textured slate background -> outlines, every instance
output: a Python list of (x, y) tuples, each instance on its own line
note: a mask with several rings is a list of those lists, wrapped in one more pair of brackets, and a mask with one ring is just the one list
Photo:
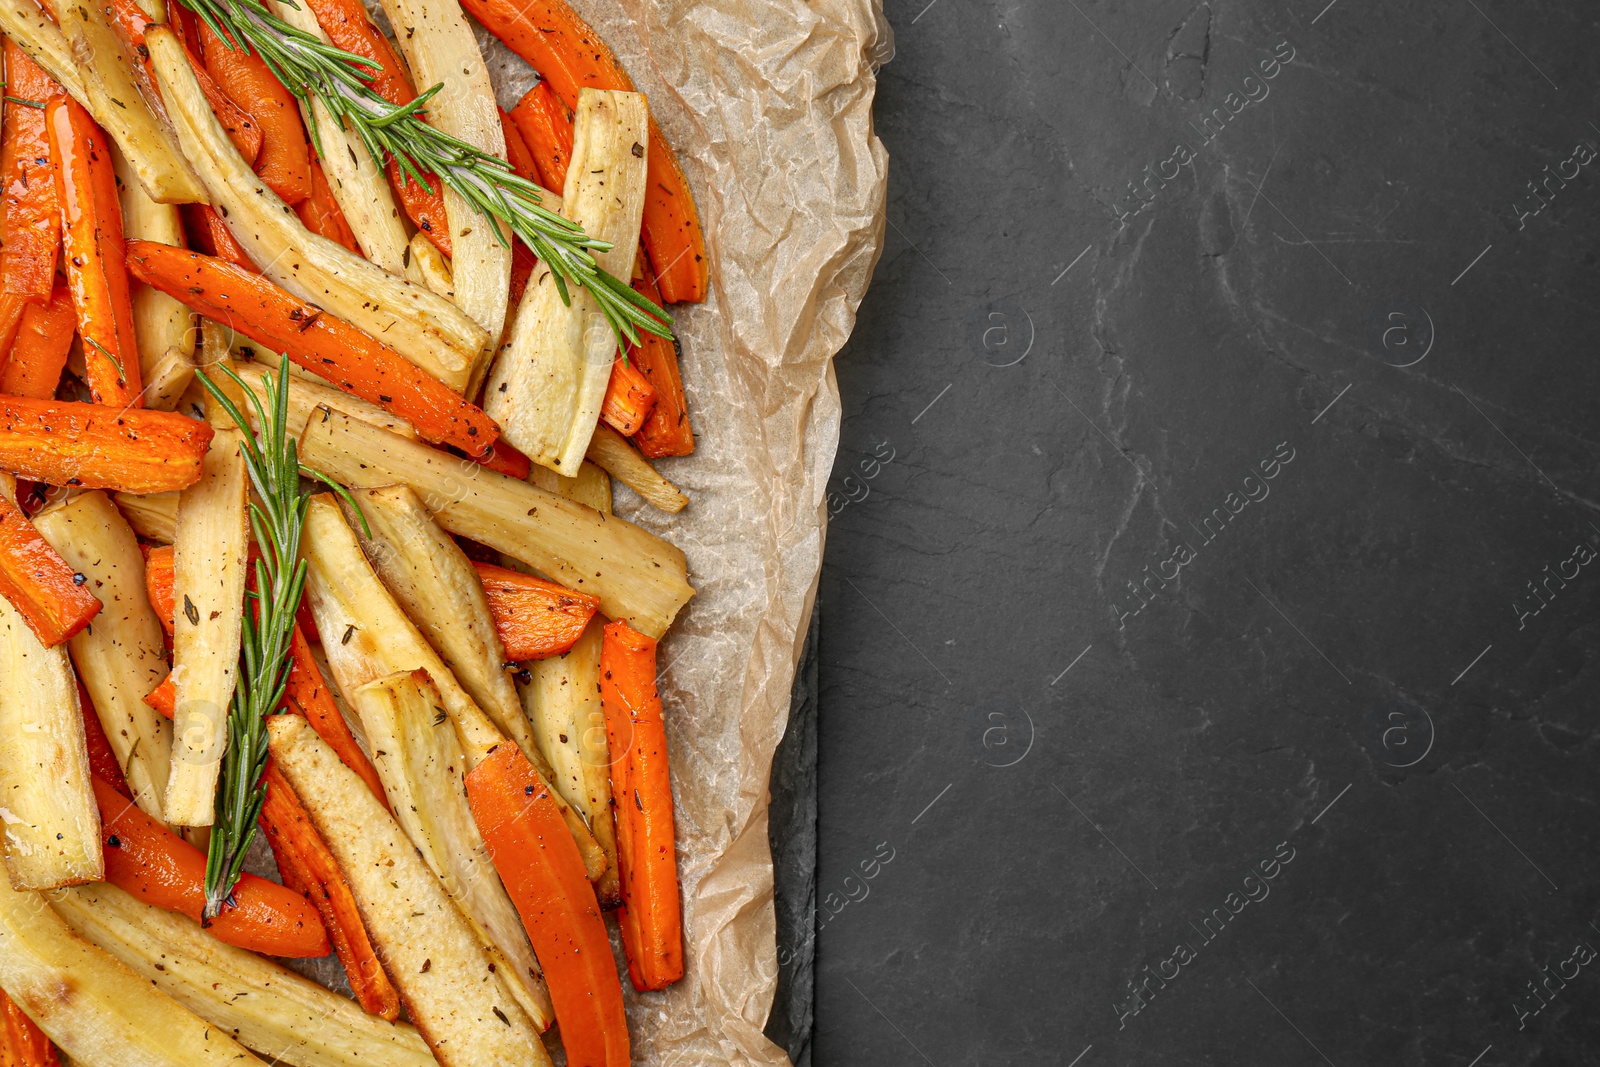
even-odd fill
[(830, 1064), (1328, 1064), (1550, 1065), (1600, 1062), (1598, 947), (1596, 717), (1600, 588), (1595, 343), (1600, 160), (1580, 160), (1600, 144), (1596, 5), (1469, 0), (1113, 3), (1108, 0), (886, 0), (899, 51), (880, 78), (879, 130), (892, 155), (887, 249), (838, 372), (846, 409), (819, 610), (820, 841), (815, 924), (785, 925), (784, 953), (816, 962), (816, 1028), (807, 1046), (802, 1004), (792, 1031), (801, 1059)]

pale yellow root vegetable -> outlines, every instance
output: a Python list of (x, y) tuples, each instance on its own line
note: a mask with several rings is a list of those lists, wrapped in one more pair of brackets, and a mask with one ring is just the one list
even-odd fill
[(0, 0), (0, 29), (9, 36), (79, 103), (89, 107), (87, 94), (68, 41), (50, 13), (32, 0)]
[(111, 24), (108, 5), (58, 2), (52, 6), (60, 26), (30, 0), (0, 0), (0, 26), (89, 112), (121, 150), (148, 196), (156, 202), (172, 204), (205, 201), (205, 189), (169, 132), (136, 86), (132, 61), (123, 42)]
[[(142, 699), (168, 674), (163, 627), (149, 603), (144, 582), (144, 563), (133, 528), (103, 491), (80, 494), (35, 516), (35, 525), (67, 563), (86, 577), (86, 584), (104, 604), (91, 624), (67, 642), (71, 657), (138, 807), (163, 822), (171, 757), (171, 725)], [(120, 495), (126, 500), (152, 505), (157, 498)]]
[(403, 484), (353, 492), (366, 529), (346, 506), (346, 518), (381, 580), (466, 692), (504, 735), (512, 739), (527, 753), (534, 745), (506, 665), (505, 654), (482, 585), (470, 560), (452, 538), (441, 529), (410, 487)]
[(299, 715), (278, 715), (267, 718), (271, 754), (301, 800), (347, 878), (378, 957), (393, 980), (412, 1021), (443, 1067), (469, 1067), (531, 1063), (543, 1067), (550, 1062), (532, 1020), (490, 969), (492, 960), (479, 937), (399, 826), (364, 784)]
[[(241, 412), (245, 408), (244, 390), (227, 372), (237, 370), (237, 360), (231, 347), (235, 334), (230, 328), (209, 318), (201, 319), (200, 331), (201, 341), (200, 365), (213, 384)], [(196, 401), (212, 428), (220, 430), (237, 429), (237, 425), (224, 405), (197, 380), (194, 387), (184, 399), (192, 407)]]
[(213, 115), (180, 44), (169, 30), (156, 26), (145, 36), (162, 94), (184, 153), (193, 163), (231, 234), (264, 275), (296, 296), (379, 338), (411, 361), (457, 390), (464, 389), (477, 356), (489, 339), (484, 329), (449, 301), (388, 272), (333, 241), (309, 232), (294, 213), (254, 175)]
[(677, 513), (687, 506), (689, 499), (676, 486), (659, 474), (651, 464), (623, 437), (608, 425), (601, 423), (596, 426), (587, 451), (587, 458), (633, 489), (650, 504), (669, 513)]
[(171, 492), (143, 495), (118, 492), (114, 494), (115, 504), (133, 531), (139, 536), (161, 544), (170, 544), (174, 540), (179, 492)]
[[(365, 257), (392, 274), (407, 276), (406, 263), (407, 234), (387, 176), (374, 162), (362, 139), (339, 124), (319, 98), (313, 98), (311, 105), (301, 102), (301, 111), (308, 128), (315, 128), (321, 141), (320, 159), (332, 192)], [(330, 43), (309, 4), (282, 3), (272, 0), (268, 8), (290, 25)]]
[[(504, 438), (535, 461), (565, 475), (575, 474), (584, 457), (602, 405), (616, 351), (615, 338), (586, 290), (572, 293), (570, 306), (564, 303), (549, 270), (536, 270), (521, 301), (506, 344), (501, 347), (488, 377), (484, 410), (502, 426)], [(584, 88), (579, 94), (575, 120), (573, 151), (563, 195), (563, 213), (592, 236), (613, 243), (611, 250), (594, 253), (600, 268), (622, 279), (631, 276), (646, 192), (645, 158), (648, 148), (648, 110), (642, 94)]]
[(592, 462), (586, 461), (574, 477), (563, 476), (535, 463), (531, 468), (529, 482), (540, 488), (585, 505), (607, 515), (612, 512), (612, 489), (610, 475)]
[(552, 768), (551, 782), (561, 796), (583, 815), (606, 856), (609, 865), (595, 889), (602, 906), (610, 907), (620, 903), (616, 838), (611, 806), (610, 761), (604, 714), (599, 694), (600, 668), (604, 620), (596, 617), (568, 653), (523, 664), (529, 680), (519, 687), (523, 706), (537, 741)]
[(174, 547), (174, 648), (172, 677), (175, 689), (172, 762), (166, 801), (167, 821), (181, 826), (209, 826), (213, 823), (216, 783), (227, 740), (227, 717), (238, 677), (249, 538), (246, 510), (249, 487), (238, 430), (219, 430), (214, 434), (198, 483), (181, 494)]
[(456, 733), (436, 723), (441, 696), (429, 678), (402, 672), (367, 684), (354, 693), (356, 707), (375, 754), (374, 762), (398, 823), (465, 916), (471, 921), (498, 962), (497, 971), (541, 1031), (553, 1021), (553, 1011), (527, 933), (493, 866), (466, 797), (464, 778), (468, 766)]
[[(382, 0), (391, 26), (405, 28), (397, 40), (419, 87), (443, 84), (444, 88), (428, 102), (428, 123), (493, 157), (506, 158), (504, 135), (493, 89), (483, 55), (458, 0)], [(454, 302), (486, 330), (487, 343), (475, 362), (467, 387), (467, 396), (475, 395), (504, 328), (509, 298), (511, 251), (510, 232), (504, 225), (482, 216), (446, 185), (443, 194), (449, 225)]]
[(111, 884), (76, 887), (50, 897), (54, 909), (78, 935), (116, 958), (161, 992), (257, 1052), (292, 1067), (434, 1067), (435, 1061), (415, 1028), (365, 1013), (353, 1002), (265, 958), (215, 939), (188, 917), (149, 905)]
[(99, 812), (90, 784), (84, 732), (76, 684), (65, 647), (45, 648), (10, 602), (0, 597), (0, 847), (11, 885), (18, 889), (49, 889), (103, 878)]
[(509, 477), (329, 411), (328, 418), (312, 417), (301, 440), (300, 460), (347, 486), (369, 488), (398, 483), (409, 484), (445, 530), (473, 539), (516, 558), (568, 587), (600, 596), (602, 612), (658, 639), (695, 591), (688, 583), (686, 559), (680, 550), (636, 526)]
[[(457, 544), (437, 524), (411, 488), (403, 484), (353, 493), (366, 524), (347, 510), (346, 521), (381, 580), (465, 692), (501, 735), (514, 741), (546, 780), (551, 770), (537, 746), (506, 666), (506, 655), (475, 568)], [(607, 859), (582, 816), (558, 796), (557, 802), (578, 846), (591, 879), (601, 878)]]
[(427, 236), (420, 231), (412, 236), (408, 249), (405, 274), (412, 282), (423, 285), (433, 292), (448, 299), (455, 300), (455, 291), (451, 264)]
[(440, 690), (442, 703), (457, 731), (471, 768), (505, 738), (462, 687), (408, 617), (375, 572), (330, 493), (312, 498), (302, 535), (301, 558), (307, 562), (305, 597), (312, 611), (334, 681), (347, 703), (354, 708), (353, 692), (369, 682), (400, 672), (423, 670)]
[[(196, 324), (194, 315), (182, 302), (143, 283), (130, 282), (130, 292), (145, 407), (156, 410), (172, 411), (193, 377)], [(151, 200), (124, 154), (113, 146), (113, 156), (118, 182), (125, 237), (176, 245), (185, 243), (178, 208)]]
[[(415, 439), (416, 435), (409, 422), (359, 398), (322, 384), (320, 379), (307, 381), (291, 375), (289, 379), (287, 423), (287, 434), (297, 437), (303, 432), (307, 421), (318, 407), (326, 407), (410, 439)], [(248, 388), (257, 395), (270, 413), (263, 381), (269, 376), (276, 380), (275, 369), (262, 364), (242, 362), (234, 365), (235, 372), (245, 381)], [(259, 426), (253, 406), (247, 403), (240, 407), (259, 431)]]
[(40, 893), (15, 891), (0, 879), (0, 987), (74, 1062), (93, 1067), (257, 1067), (262, 1062), (221, 1030), (200, 1019), (108, 953), (77, 936)]

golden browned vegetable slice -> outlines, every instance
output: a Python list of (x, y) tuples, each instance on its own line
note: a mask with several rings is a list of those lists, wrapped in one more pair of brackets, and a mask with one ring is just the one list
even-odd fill
[(405, 275), (415, 283), (423, 285), (436, 294), (454, 300), (455, 294), (451, 263), (424, 233), (420, 231), (413, 235), (409, 244)]
[[(34, 524), (105, 605), (91, 624), (68, 642), (71, 657), (138, 807), (164, 822), (165, 797), (171, 759), (171, 725), (142, 699), (168, 674), (163, 629), (144, 592), (144, 561), (133, 529), (105, 493), (98, 491), (78, 495), (37, 515)], [(155, 499), (118, 494), (141, 502)]]
[(595, 618), (569, 652), (524, 664), (530, 680), (520, 686), (522, 703), (538, 743), (552, 770), (549, 781), (571, 806), (582, 813), (607, 858), (607, 867), (595, 889), (602, 906), (612, 907), (620, 903), (616, 838), (611, 805), (610, 762), (604, 716), (599, 694), (600, 660), (604, 620)]
[(404, 484), (357, 491), (353, 494), (366, 526), (347, 508), (345, 514), (381, 580), (466, 692), (505, 736), (515, 741), (526, 753), (533, 748), (532, 736), (520, 705), (486, 596), (473, 564), (452, 538), (441, 529), (410, 487)]
[(49, 889), (103, 878), (99, 816), (92, 789), (77, 689), (65, 647), (45, 648), (12, 604), (0, 597), (0, 819), (0, 846), (11, 885), (19, 889)]
[(30, 0), (0, 0), (0, 29), (7, 33), (86, 109), (118, 145), (148, 196), (157, 202), (174, 204), (205, 201), (205, 190), (169, 132), (140, 93), (134, 81), (132, 61), (111, 22), (108, 4), (52, 4), (60, 26)]
[[(576, 474), (599, 416), (616, 351), (615, 339), (587, 291), (572, 293), (570, 305), (564, 303), (550, 270), (538, 270), (524, 294), (507, 341), (495, 359), (485, 391), (485, 410), (502, 426), (504, 438), (535, 461), (563, 474)], [(649, 114), (642, 94), (585, 88), (580, 92), (575, 122), (573, 155), (563, 196), (563, 213), (592, 236), (613, 243), (611, 250), (594, 253), (598, 265), (619, 278), (631, 277), (645, 197)]]
[(264, 275), (299, 298), (314, 303), (339, 318), (376, 337), (457, 391), (464, 389), (477, 354), (487, 342), (486, 331), (449, 301), (390, 273), (340, 245), (307, 230), (296, 215), (252, 173), (211, 112), (179, 42), (171, 32), (158, 26), (147, 33), (146, 43), (181, 146), (198, 171), (213, 202), (236, 240)]
[[(391, 25), (406, 28), (397, 38), (418, 86), (445, 86), (427, 105), (429, 124), (494, 157), (506, 158), (504, 134), (488, 70), (474, 34), (457, 0), (382, 0)], [(443, 191), (450, 232), (452, 277), (455, 303), (485, 329), (488, 342), (475, 362), (466, 393), (474, 396), (504, 329), (510, 287), (511, 243), (507, 227), (483, 216), (448, 186)]]
[(412, 843), (497, 959), (498, 973), (541, 1031), (554, 1021), (551, 1004), (526, 931), (490, 859), (466, 798), (464, 778), (468, 766), (456, 733), (437, 722), (441, 696), (431, 681), (413, 672), (393, 675), (364, 685), (354, 693), (355, 704), (374, 752), (375, 764), (396, 818)]
[(150, 984), (208, 1022), (235, 1036), (242, 1044), (280, 1062), (300, 1067), (434, 1067), (436, 1061), (413, 1027), (367, 1014), (354, 1003), (255, 953), (229, 945), (208, 934), (190, 918), (145, 903), (113, 885), (81, 886), (51, 897), (54, 908), (79, 936), (109, 953)]
[(74, 1062), (93, 1067), (251, 1067), (262, 1063), (226, 1033), (200, 1019), (109, 954), (76, 935), (40, 894), (13, 890), (0, 879), (0, 986)]
[[(145, 407), (157, 410), (172, 411), (194, 376), (194, 314), (179, 301), (143, 283), (133, 282), (130, 286), (134, 328), (141, 369)], [(157, 203), (148, 196), (124, 153), (114, 147), (113, 152), (125, 237), (183, 245), (184, 235), (178, 209), (174, 205)]]
[(528, 481), (538, 487), (592, 508), (606, 515), (610, 515), (612, 511), (612, 488), (610, 475), (592, 462), (586, 461), (580, 468), (575, 478), (561, 475), (539, 465), (532, 466)]
[(249, 539), (246, 506), (249, 490), (238, 430), (218, 430), (206, 457), (201, 481), (181, 494), (175, 541), (173, 682), (176, 690), (172, 762), (166, 801), (167, 820), (178, 826), (209, 826), (213, 821), (216, 783), (227, 741), (227, 718), (238, 677)]
[(694, 591), (687, 581), (687, 564), (681, 550), (622, 519), (604, 518), (594, 509), (330, 411), (326, 418), (312, 417), (301, 440), (302, 462), (353, 488), (409, 483), (445, 530), (474, 539), (521, 561), (570, 588), (600, 596), (603, 613), (655, 638), (663, 634)]
[(653, 466), (623, 437), (609, 426), (602, 423), (597, 425), (586, 454), (590, 461), (606, 470), (654, 506), (670, 513), (680, 512), (689, 502), (688, 497), (655, 470)]
[[(406, 264), (407, 234), (391, 188), (383, 170), (375, 164), (361, 139), (338, 124), (322, 101), (314, 97), (309, 109), (303, 101), (300, 108), (309, 128), (315, 127), (321, 140), (320, 158), (333, 194), (364, 256), (393, 275), (407, 276)], [(274, 0), (269, 8), (289, 24), (326, 42), (330, 41), (308, 3), (279, 3)]]
[[(499, 645), (475, 569), (424, 513), (402, 524), (391, 510), (387, 526), (378, 515), (368, 516), (368, 528), (389, 530), (394, 539), (375, 543), (372, 554), (401, 581), (398, 589), (387, 588), (365, 556), (354, 531), (326, 496), (313, 500), (302, 540), (302, 554), (308, 563), (306, 591), (337, 686), (352, 707), (357, 688), (396, 672), (424, 671), (441, 692), (441, 702), (459, 732), (469, 769), (507, 737), (464, 687), (405, 611), (412, 610), (429, 621), (432, 634), (448, 633), (444, 645), (461, 650), (474, 642), (475, 627), (449, 618), (454, 611), (475, 611), (471, 600), (461, 599), (452, 585), (466, 583), (479, 600), (491, 640)], [(563, 814), (595, 879), (600, 878), (606, 858), (581, 817), (563, 804)], [(449, 568), (450, 578), (440, 583), (420, 573), (440, 567)], [(519, 734), (532, 749), (532, 738), (524, 719)], [(510, 710), (521, 720), (520, 709), (514, 703)], [(454, 549), (458, 558), (450, 558), (444, 547)]]
[(171, 544), (175, 534), (178, 498), (180, 494), (176, 491), (144, 495), (119, 492), (114, 494), (114, 503), (136, 535), (163, 544)]
[(546, 1066), (550, 1061), (532, 1021), (490, 969), (492, 960), (472, 928), (395, 820), (303, 718), (285, 714), (268, 718), (271, 752), (345, 872), (379, 958), (394, 981), (412, 1021), (443, 1067), (467, 1067), (527, 1063)]

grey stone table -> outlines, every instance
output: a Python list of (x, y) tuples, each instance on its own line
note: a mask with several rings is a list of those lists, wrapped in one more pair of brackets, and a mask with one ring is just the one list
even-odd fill
[(821, 1065), (1550, 1065), (1600, 1063), (1600, 787), (1596, 706), (1600, 688), (1600, 489), (1595, 304), (1600, 295), (1600, 9), (1592, 3), (1521, 5), (1504, 0), (1117, 2), (1106, 0), (887, 0), (898, 53), (883, 71), (876, 115), (892, 159), (886, 249), (838, 372), (846, 410), (820, 598), (818, 661), (819, 834), (815, 921), (786, 929), (786, 953), (816, 956), (816, 1028), (792, 1034), (800, 1058)]

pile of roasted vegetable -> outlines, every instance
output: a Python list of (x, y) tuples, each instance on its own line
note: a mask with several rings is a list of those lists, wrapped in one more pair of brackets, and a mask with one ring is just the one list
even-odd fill
[[(563, 0), (386, 0), (376, 23), (358, 0), (114, 0), (99, 6), (0, 0), (5, 76), (0, 185), (0, 889), (0, 1067), (57, 1064), (539, 1064), (557, 1037), (573, 1067), (628, 1064), (630, 1042), (606, 915), (614, 916), (634, 988), (664, 989), (685, 969), (667, 744), (657, 683), (656, 646), (692, 593), (682, 551), (611, 512), (613, 477), (669, 513), (689, 502), (652, 464), (695, 447), (667, 304), (706, 299), (709, 267), (695, 205), (669, 144), (612, 52)], [(535, 68), (541, 79), (510, 113), (499, 109), (469, 15)], [(274, 959), (335, 955), (354, 1000), (305, 979)], [(258, 832), (276, 861), (278, 881), (243, 870)]]

